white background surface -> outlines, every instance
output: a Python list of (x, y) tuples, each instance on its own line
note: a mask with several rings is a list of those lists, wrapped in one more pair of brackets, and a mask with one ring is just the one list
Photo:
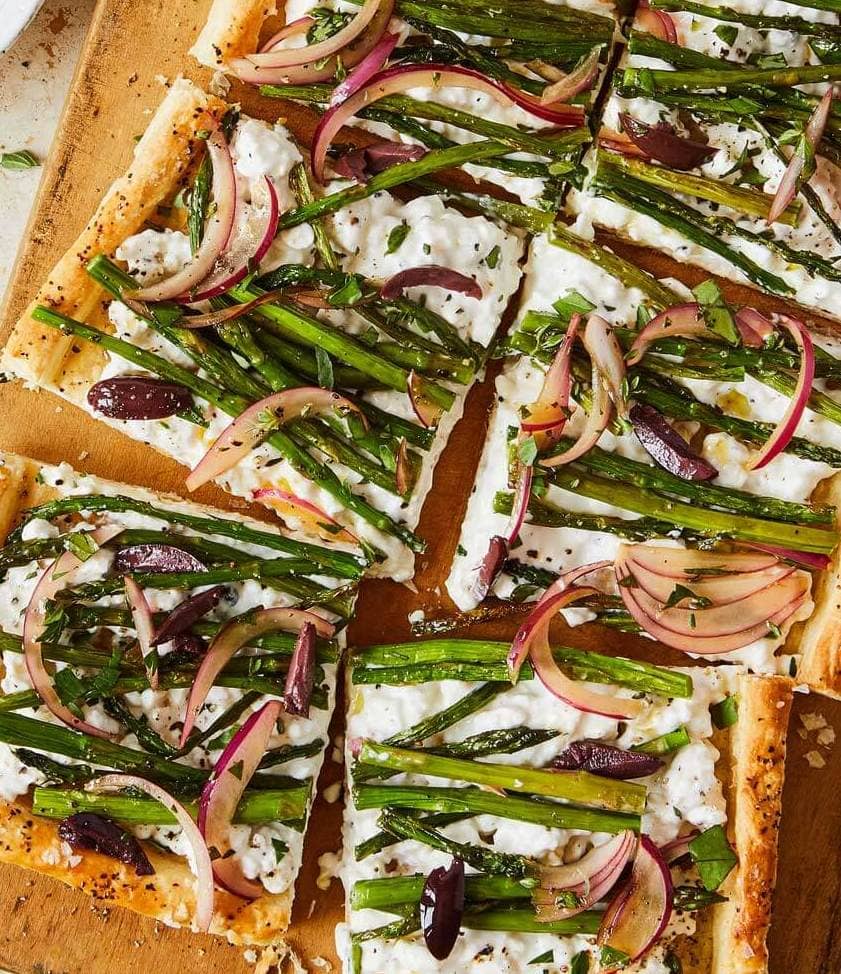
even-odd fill
[[(35, 19), (10, 50), (0, 56), (0, 151), (30, 149), (42, 162), (47, 156), (83, 39), (93, 11), (95, 0), (48, 0)], [(41, 168), (23, 171), (10, 171), (0, 168), (0, 303), (3, 297), (41, 176)]]

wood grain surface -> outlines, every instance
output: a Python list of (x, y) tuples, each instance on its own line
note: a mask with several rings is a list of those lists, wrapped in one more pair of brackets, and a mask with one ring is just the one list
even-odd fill
[[(162, 85), (182, 73), (206, 85), (211, 74), (194, 66), (185, 54), (205, 16), (210, 0), (100, 0), (44, 177), (41, 191), (19, 258), (3, 315), (1, 341), (58, 256), (68, 247), (112, 179), (126, 167), (134, 142), (164, 92)], [(52, 881), (0, 865), (0, 967), (19, 974), (158, 974), (223, 971), (234, 974), (252, 970), (253, 957), (214, 938), (189, 935), (97, 903)], [(772, 944), (772, 974), (839, 974), (841, 970), (841, 800), (841, 747), (821, 747), (802, 726), (801, 715), (819, 713), (841, 728), (841, 703), (798, 694), (791, 733)], [(430, 619), (452, 615), (442, 582), (456, 542), (491, 402), (492, 375), (471, 394), (468, 409), (439, 465), (419, 530), (431, 543), (419, 563), (416, 593), (387, 581), (363, 582), (357, 618), (350, 631), (352, 643), (363, 644), (409, 637), (408, 613), (420, 607)], [(15, 450), (51, 462), (65, 461), (92, 473), (161, 490), (182, 490), (183, 469), (51, 396), (10, 383), (0, 386), (0, 449)], [(329, 805), (320, 800), (306, 840), (306, 868), (300, 880), (290, 943), (310, 965), (319, 957), (336, 964), (332, 930), (342, 917), (342, 894), (336, 881), (325, 891), (317, 888), (317, 857), (339, 847), (340, 803)], [(679, 654), (654, 649), (649, 642), (591, 626), (563, 633), (569, 644), (676, 664), (687, 663)], [(285, 116), (291, 128), (304, 139), (312, 130), (312, 116), (284, 105), (260, 100), (253, 92), (233, 88), (231, 95), (249, 114), (269, 119)], [(650, 270), (692, 283), (707, 276), (632, 247), (617, 247)], [(499, 617), (457, 629), (458, 634), (511, 637), (517, 619), (504, 612)], [(724, 292), (768, 310), (780, 303), (726, 284)], [(245, 505), (209, 486), (196, 499), (231, 508)], [(320, 786), (336, 781), (342, 770), (328, 764)], [(813, 769), (804, 755), (819, 751), (826, 766)], [(817, 327), (832, 327), (815, 318)]]

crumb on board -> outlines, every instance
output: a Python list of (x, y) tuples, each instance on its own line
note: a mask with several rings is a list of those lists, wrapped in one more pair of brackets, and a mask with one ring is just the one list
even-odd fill
[(817, 750), (811, 750), (804, 755), (806, 761), (812, 768), (819, 769), (825, 767), (826, 763), (825, 759)]

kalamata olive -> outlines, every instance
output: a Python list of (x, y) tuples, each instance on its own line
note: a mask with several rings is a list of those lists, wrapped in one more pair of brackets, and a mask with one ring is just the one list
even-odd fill
[(448, 267), (432, 264), (408, 268), (393, 275), (385, 281), (380, 292), (382, 299), (389, 301), (400, 297), (405, 290), (417, 286), (432, 286), (459, 293), (478, 299), (482, 299), (483, 293), (481, 287), (475, 279)]
[(715, 146), (707, 145), (676, 134), (673, 127), (667, 124), (649, 125), (625, 113), (620, 113), (620, 120), (623, 130), (630, 140), (649, 157), (658, 161), (672, 169), (684, 171), (694, 169), (712, 157), (717, 151)]
[(109, 418), (124, 420), (146, 420), (167, 418), (192, 407), (193, 399), (189, 390), (177, 384), (149, 377), (122, 376), (103, 380), (93, 385), (88, 391), (87, 400), (92, 409)]
[(172, 652), (166, 656), (167, 661), (172, 656), (179, 655), (183, 658), (193, 658), (203, 656), (207, 649), (208, 644), (201, 636), (188, 633), (182, 633), (172, 638)]
[(449, 868), (439, 867), (431, 871), (427, 877), (420, 897), (420, 915), (421, 927), (426, 945), (431, 954), (438, 960), (444, 960), (450, 954), (457, 939), (464, 910), (465, 894), (465, 868), (462, 860), (455, 858)]
[(88, 849), (110, 857), (128, 865), (134, 866), (136, 875), (141, 876), (153, 875), (155, 870), (135, 836), (126, 831), (111, 820), (93, 812), (79, 812), (71, 815), (58, 825), (58, 836), (75, 849)]
[(663, 767), (663, 762), (657, 757), (643, 753), (626, 750), (616, 746), (597, 741), (582, 740), (570, 743), (551, 763), (551, 767), (557, 770), (582, 770), (605, 777), (625, 780), (648, 776)]
[(186, 633), (194, 623), (216, 607), (226, 591), (225, 586), (220, 585), (204, 591), (190, 597), (175, 607), (160, 624), (154, 637), (153, 644), (158, 645), (168, 642), (177, 636)]
[(162, 573), (200, 572), (206, 571), (206, 566), (189, 552), (174, 545), (152, 543), (133, 545), (120, 548), (115, 556), (114, 570), (122, 574), (139, 571)]
[(314, 683), (314, 678), (316, 647), (316, 630), (312, 622), (305, 622), (298, 634), (285, 683), (284, 696), (284, 708), (290, 714), (307, 717), (309, 713), (310, 701)]
[(333, 167), (338, 175), (365, 184), (375, 175), (397, 164), (418, 160), (426, 154), (427, 150), (423, 146), (383, 141), (364, 147), (354, 149), (342, 155), (333, 163)]
[(669, 472), (685, 480), (692, 481), (705, 481), (718, 476), (718, 470), (711, 464), (694, 453), (680, 434), (674, 430), (662, 414), (649, 405), (636, 403), (630, 408), (629, 417), (637, 437), (642, 445), (656, 463)]

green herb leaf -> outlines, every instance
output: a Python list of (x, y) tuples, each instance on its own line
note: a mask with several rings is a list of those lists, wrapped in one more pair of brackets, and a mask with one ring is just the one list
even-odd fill
[(359, 278), (355, 275), (349, 277), (345, 283), (331, 291), (327, 296), (327, 300), (330, 305), (337, 307), (351, 306), (357, 303), (364, 296), (361, 284)]
[(564, 318), (569, 318), (575, 313), (585, 314), (595, 309), (596, 305), (576, 290), (568, 290), (564, 296), (556, 300), (553, 304), (554, 309)]
[(581, 951), (573, 957), (571, 961), (569, 974), (588, 974), (590, 967), (590, 954), (586, 951)]
[(694, 288), (693, 293), (701, 307), (707, 327), (730, 343), (735, 345), (739, 343), (740, 339), (732, 314), (724, 301), (719, 288), (715, 281), (710, 279), (703, 282)]
[(719, 825), (708, 829), (689, 843), (690, 854), (698, 869), (702, 884), (706, 890), (716, 891), (736, 865), (738, 860), (727, 839), (724, 828)]
[(327, 352), (319, 345), (315, 345), (315, 353), (317, 369), (317, 380), (320, 387), (331, 390), (334, 388), (334, 373), (332, 360)]
[(0, 167), (10, 170), (24, 170), (34, 168), (40, 165), (39, 161), (31, 151), (27, 150), (19, 150), (17, 151), (0, 153)]
[(694, 885), (684, 885), (675, 887), (674, 894), (674, 907), (679, 910), (688, 911), (696, 911), (722, 902), (726, 902), (727, 898), (716, 892), (707, 890), (700, 886)]
[(738, 35), (738, 29), (735, 25), (729, 24), (719, 24), (714, 28), (714, 32), (728, 47), (732, 47)]
[(678, 583), (676, 584), (665, 605), (668, 608), (679, 606), (681, 602), (688, 601), (688, 608), (697, 609), (708, 607), (712, 604), (709, 598), (698, 596), (688, 588)]
[(93, 537), (92, 532), (70, 532), (66, 537), (67, 548), (82, 562), (86, 561), (91, 557), (99, 550), (99, 546)]
[(500, 247), (496, 244), (487, 255), (484, 260), (486, 265), (491, 269), (495, 269), (498, 265), (500, 254)]
[(683, 974), (683, 967), (679, 957), (670, 950), (668, 950), (663, 959), (664, 964), (669, 972), (669, 974)]
[(631, 960), (630, 956), (621, 950), (607, 946), (602, 946), (600, 953), (600, 962), (603, 967), (608, 968), (616, 968), (626, 966)]
[(283, 860), (288, 853), (289, 849), (288, 845), (282, 840), (273, 837), (272, 841), (272, 845), (275, 855), (277, 865)]
[(388, 235), (387, 241), (386, 256), (395, 253), (402, 245), (406, 239), (411, 229), (409, 225), (406, 221), (402, 221), (401, 223), (394, 227)]
[(725, 697), (724, 699), (710, 707), (710, 713), (714, 724), (717, 728), (722, 729), (732, 726), (738, 721), (738, 698), (736, 694), (732, 694)]
[(554, 960), (554, 955), (551, 949), (535, 957), (527, 963), (530, 965), (551, 964)]
[(528, 466), (533, 465), (537, 457), (538, 452), (536, 440), (532, 435), (523, 439), (520, 443), (517, 449), (517, 454), (520, 461), (523, 465)]

